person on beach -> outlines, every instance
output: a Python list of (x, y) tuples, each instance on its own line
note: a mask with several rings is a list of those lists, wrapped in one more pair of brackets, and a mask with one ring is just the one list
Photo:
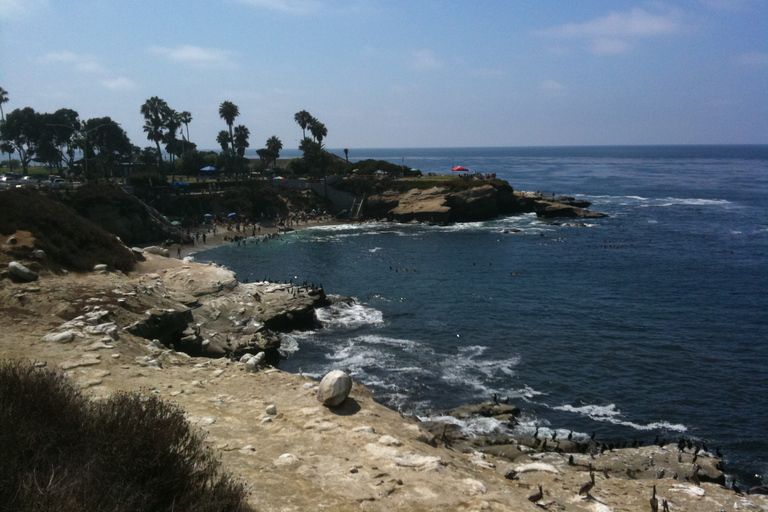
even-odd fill
[(177, 248), (177, 258), (180, 259), (181, 259), (181, 248), (179, 245)]

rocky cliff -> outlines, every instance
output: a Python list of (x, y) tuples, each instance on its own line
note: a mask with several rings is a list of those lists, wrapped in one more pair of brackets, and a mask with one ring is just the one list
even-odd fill
[[(493, 438), (476, 441), (448, 423), (423, 424), (377, 404), (368, 388), (355, 384), (349, 397), (338, 407), (325, 407), (317, 400), (318, 382), (266, 366), (263, 356), (239, 355), (238, 351), (265, 354), (274, 339), (265, 327), (273, 318), (306, 318), (304, 312), (328, 301), (320, 291), (271, 283), (241, 284), (224, 268), (148, 255), (132, 274), (97, 272), (59, 275), (44, 271), (33, 284), (0, 277), (0, 352), (4, 358), (36, 360), (36, 365), (60, 369), (97, 400), (120, 390), (140, 390), (178, 403), (192, 423), (205, 431), (227, 468), (250, 485), (249, 505), (259, 511), (318, 510), (351, 511), (533, 511), (537, 510), (647, 512), (655, 485), (659, 503), (667, 499), (670, 510), (713, 512), (724, 510), (762, 511), (768, 509), (766, 496), (740, 495), (701, 476), (719, 477), (719, 460), (709, 454), (662, 443), (640, 448), (618, 448), (588, 441)], [(457, 419), (478, 414), (507, 422), (515, 421), (516, 408), (491, 403), (450, 412)], [(231, 357), (197, 357), (181, 351), (186, 344), (201, 348), (207, 343), (210, 356), (215, 344)], [(578, 491), (590, 478), (590, 468), (595, 470), (593, 487), (583, 494)]]
[(523, 192), (516, 192), (505, 182), (495, 181), (489, 183), (457, 190), (446, 186), (437, 186), (426, 189), (415, 188), (404, 192), (388, 191), (369, 197), (366, 201), (364, 208), (365, 215), (370, 218), (383, 218), (398, 222), (421, 222), (441, 224), (460, 222), (468, 222), (488, 220), (503, 215), (533, 213), (545, 218), (587, 218), (604, 217), (604, 214), (587, 210), (590, 203), (563, 196), (545, 196)]

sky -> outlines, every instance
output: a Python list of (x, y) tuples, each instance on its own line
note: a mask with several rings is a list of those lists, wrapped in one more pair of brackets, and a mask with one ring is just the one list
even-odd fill
[(305, 109), (327, 126), (326, 147), (341, 148), (697, 144), (768, 144), (768, 0), (689, 0), (685, 1), (563, 0), (143, 0), (0, 0), (0, 86), (9, 92), (4, 112), (29, 106), (42, 113), (71, 107), (84, 119), (107, 116), (120, 123), (136, 146), (149, 146), (139, 108), (150, 97), (159, 96), (177, 111), (191, 111), (190, 138), (202, 149), (217, 149), (216, 134), (227, 126), (218, 114), (218, 105), (227, 99), (241, 110), (236, 122), (249, 128), (251, 149), (260, 149), (271, 135), (279, 136), (285, 148), (296, 148), (302, 135), (293, 114)]

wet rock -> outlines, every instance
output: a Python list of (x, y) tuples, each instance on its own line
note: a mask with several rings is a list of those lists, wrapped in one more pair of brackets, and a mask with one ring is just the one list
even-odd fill
[(334, 370), (325, 375), (320, 384), (317, 393), (317, 398), (325, 407), (334, 407), (339, 405), (347, 398), (352, 387), (352, 380), (345, 372), (338, 370)]

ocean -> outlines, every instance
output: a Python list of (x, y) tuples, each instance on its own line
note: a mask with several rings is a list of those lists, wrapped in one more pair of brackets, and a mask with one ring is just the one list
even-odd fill
[[(286, 235), (278, 243), (222, 247), (197, 254), (197, 261), (215, 261), (236, 271), (240, 279), (320, 283), (328, 293), (354, 297), (356, 304), (320, 310), (321, 330), (283, 335), (284, 369), (318, 378), (331, 369), (343, 369), (375, 391), (375, 399), (408, 415), (435, 416), (443, 409), (502, 396), (524, 410), (521, 423), (511, 434), (530, 436), (537, 425), (544, 436), (556, 429), (561, 437), (574, 430), (576, 438), (594, 434), (601, 441), (690, 437), (724, 453), (726, 468), (743, 486), (768, 482), (768, 146), (612, 146), (600, 147), (380, 149), (350, 149), (350, 160), (381, 159), (445, 175), (454, 164), (506, 180), (517, 190), (562, 194), (592, 201), (590, 209), (610, 215), (603, 219), (549, 221), (529, 214), (443, 227), (378, 223), (311, 228)], [(491, 419), (464, 423), (465, 430), (478, 433), (505, 431)]]

